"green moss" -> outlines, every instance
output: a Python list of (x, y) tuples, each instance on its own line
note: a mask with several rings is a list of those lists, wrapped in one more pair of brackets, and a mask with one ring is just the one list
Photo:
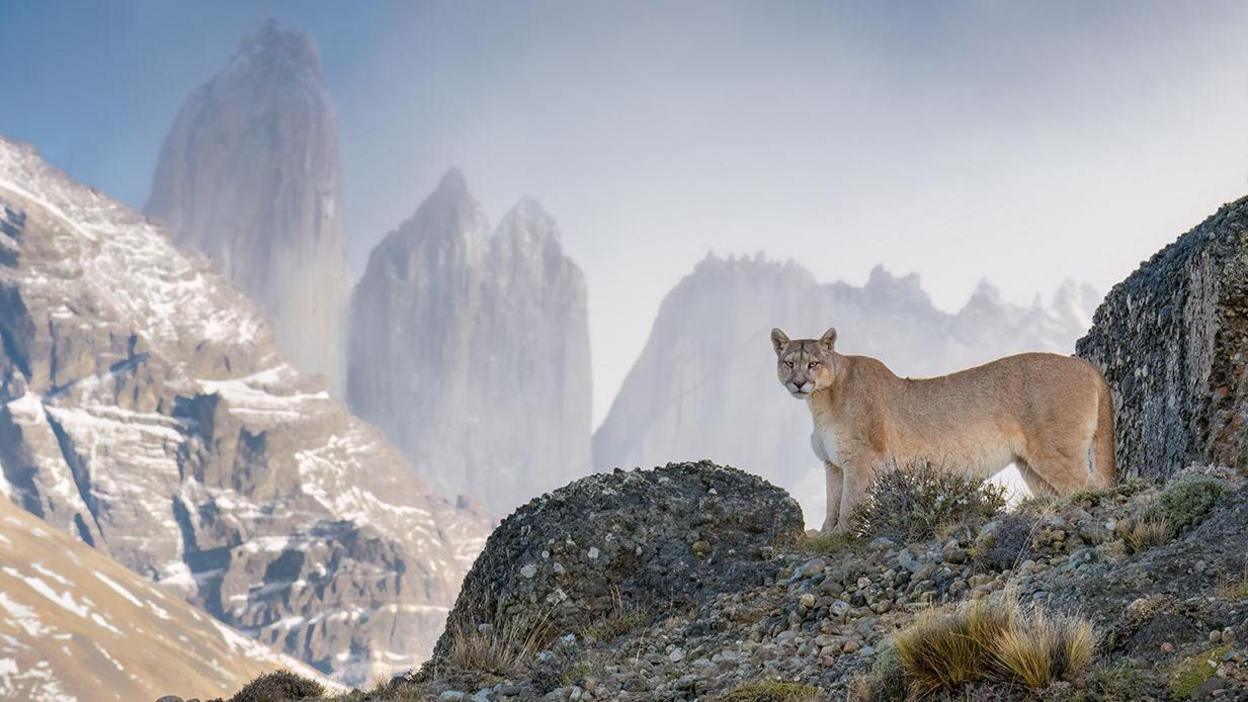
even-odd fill
[(865, 702), (904, 702), (909, 695), (903, 672), (895, 649), (890, 646), (882, 649), (872, 665), (870, 672), (857, 686), (856, 691), (859, 699)]
[(720, 697), (718, 702), (812, 702), (818, 698), (819, 692), (817, 688), (795, 683), (788, 683), (773, 681), (756, 681), (741, 685), (730, 692)]
[(1150, 680), (1139, 670), (1121, 663), (1094, 669), (1085, 677), (1083, 689), (1074, 690), (1071, 698), (1073, 702), (1116, 702), (1149, 698), (1153, 687)]
[(1175, 667), (1171, 681), (1170, 690), (1173, 696), (1178, 699), (1190, 699), (1199, 687), (1215, 673), (1217, 662), (1223, 658), (1228, 650), (1226, 646), (1218, 646), (1207, 650), (1197, 655), (1184, 659)]
[(846, 552), (853, 553), (860, 553), (864, 551), (867, 545), (866, 540), (852, 534), (843, 533), (839, 534), (820, 534), (812, 536), (807, 535), (796, 545), (799, 551), (823, 555), (833, 555)]

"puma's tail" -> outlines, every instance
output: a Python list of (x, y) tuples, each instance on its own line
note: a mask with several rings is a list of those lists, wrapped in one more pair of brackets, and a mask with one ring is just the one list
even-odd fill
[(1102, 380), (1099, 390), (1097, 425), (1092, 438), (1093, 482), (1099, 481), (1101, 488), (1110, 487), (1115, 481), (1116, 473), (1114, 415), (1112, 395), (1107, 383)]

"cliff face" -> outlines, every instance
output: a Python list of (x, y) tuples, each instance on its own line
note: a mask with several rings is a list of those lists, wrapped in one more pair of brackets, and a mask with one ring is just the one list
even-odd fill
[(580, 269), (563, 254), (555, 221), (536, 203), (527, 199), (508, 212), (494, 233), (458, 171), (450, 171), (412, 217), (377, 246), (353, 295), (349, 349), (348, 398), (353, 410), (382, 428), (404, 451), (419, 476), (447, 494), (467, 494), (481, 498), (492, 512), (504, 513), (530, 497), (564, 483), (589, 469), (591, 389), (585, 281)]
[(1145, 262), (1132, 275), (1114, 287), (1096, 313), (1093, 327), (1078, 343), (1078, 354), (1100, 367), (1114, 391), (1117, 435), (1117, 464), (1123, 474), (1165, 478), (1191, 463), (1248, 466), (1248, 430), (1245, 426), (1248, 391), (1244, 353), (1248, 337), (1248, 198), (1229, 204)]
[(167, 225), (177, 244), (206, 253), (217, 269), (258, 302), (277, 324), (278, 343), (285, 355), (303, 372), (324, 374), (334, 394), (339, 394), (344, 366), (341, 336), (346, 290), (344, 239), (340, 208), (342, 192), (336, 117), (323, 87), (316, 49), (307, 36), (269, 24), (247, 39), (222, 72), (188, 96), (163, 144), (145, 212)]
[(30, 148), (0, 139), (0, 453), (3, 493), (27, 510), (247, 633), (349, 681), (412, 665), (427, 654), (461, 578), (487, 531), (480, 518), (445, 502), (412, 477), (398, 451), (329, 396), (322, 382), (295, 372), (276, 350), (271, 329), (258, 308), (197, 256), (183, 253), (140, 215), (47, 167)]
[(839, 329), (838, 351), (879, 357), (900, 375), (924, 376), (941, 374), (1028, 349), (1068, 352), (1085, 328), (1096, 295), (1084, 287), (1065, 284), (1051, 304), (1024, 308), (1002, 302), (992, 287), (983, 283), (961, 311), (951, 316), (934, 308), (915, 275), (898, 278), (877, 267), (863, 288), (838, 283), (822, 285), (797, 264), (708, 257), (665, 298), (647, 344), (594, 438), (594, 467), (649, 465), (668, 460), (694, 460), (706, 457), (756, 472), (791, 491), (801, 501), (809, 523), (817, 522), (823, 514), (823, 474), (805, 438), (811, 423), (806, 405), (789, 397), (775, 380), (775, 357), (767, 333), (778, 325), (794, 336), (818, 336), (830, 325)]

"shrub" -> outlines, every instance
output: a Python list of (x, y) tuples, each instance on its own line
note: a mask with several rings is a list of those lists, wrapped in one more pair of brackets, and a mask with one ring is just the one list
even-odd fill
[(805, 685), (773, 681), (756, 681), (741, 685), (719, 698), (719, 702), (812, 702), (818, 698), (819, 689)]
[(973, 549), (973, 560), (977, 570), (990, 570), (1001, 571), (1015, 567), (1029, 556), (1031, 549), (1031, 536), (1036, 519), (1028, 515), (1013, 513), (1003, 515), (985, 527), (978, 536)]
[(1159, 505), (1155, 508), (1160, 516), (1168, 520), (1176, 531), (1186, 529), (1200, 523), (1216, 504), (1225, 492), (1225, 488), (1221, 481), (1210, 478), (1193, 477), (1176, 481), (1162, 493)]
[(1072, 680), (1091, 661), (1095, 640), (1092, 625), (1082, 618), (1052, 615), (1037, 606), (1022, 608), (1013, 596), (1007, 595), (996, 601), (975, 600), (951, 612), (930, 611), (920, 616), (914, 624), (898, 633), (895, 640), (898, 661), (910, 698), (920, 698), (939, 692), (952, 692), (968, 684), (995, 681), (1038, 689), (1058, 680)]
[(326, 692), (317, 682), (303, 678), (285, 669), (261, 675), (250, 682), (231, 698), (231, 702), (294, 702), (319, 698)]
[(910, 541), (932, 538), (948, 527), (965, 523), (987, 520), (1003, 512), (1006, 505), (1005, 488), (984, 480), (943, 470), (929, 462), (910, 466), (892, 466), (877, 473), (862, 502), (851, 515), (854, 531), (860, 536), (885, 536)]

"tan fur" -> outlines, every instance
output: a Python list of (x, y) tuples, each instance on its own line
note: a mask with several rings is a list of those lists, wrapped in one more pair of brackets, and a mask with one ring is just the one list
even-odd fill
[(1047, 353), (1024, 353), (944, 376), (922, 379), (899, 378), (874, 357), (841, 355), (835, 351), (836, 331), (832, 328), (819, 339), (790, 340), (779, 328), (772, 333), (780, 382), (796, 397), (807, 401), (813, 420), (812, 447), (826, 468), (828, 505), (824, 531), (845, 531), (852, 510), (861, 500), (876, 470), (924, 462), (986, 479), (1014, 461), (1032, 493), (1070, 494), (1082, 489), (1109, 487), (1115, 477), (1113, 413), (1110, 390), (1098, 370), (1080, 358)]

